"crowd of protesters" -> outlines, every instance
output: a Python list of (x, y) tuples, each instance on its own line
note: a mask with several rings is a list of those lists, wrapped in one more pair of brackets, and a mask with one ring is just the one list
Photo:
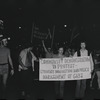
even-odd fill
[[(24, 44), (24, 48), (19, 51), (18, 56), (18, 68), (17, 70), (22, 74), (20, 74), (21, 76), (20, 77), (22, 81), (21, 82), (21, 90), (22, 95), (27, 95), (28, 99), (30, 96), (33, 83), (33, 73), (35, 70), (35, 62), (39, 63), (39, 59), (42, 58), (60, 58), (69, 57), (86, 56), (90, 56), (91, 68), (91, 73), (93, 73), (94, 72), (97, 76), (98, 85), (98, 89), (100, 89), (100, 52), (99, 50), (95, 50), (90, 52), (90, 51), (86, 49), (86, 44), (83, 40), (80, 44), (80, 49), (78, 50), (67, 48), (62, 47), (64, 46), (58, 46), (58, 47), (55, 54), (53, 49), (49, 47), (50, 48), (46, 48), (44, 40), (42, 40), (42, 45), (41, 52), (37, 52), (40, 50), (37, 51), (33, 44), (30, 43)], [(11, 67), (11, 75), (15, 74), (14, 73), (15, 67), (14, 69), (13, 63), (11, 58), (10, 49), (8, 49), (7, 44), (7, 39), (3, 39), (5, 38), (2, 36), (0, 38), (0, 76), (2, 77), (3, 87), (3, 91), (6, 91), (6, 83), (9, 71), (9, 67)], [(77, 99), (81, 99), (85, 96), (86, 84), (86, 79), (82, 80), (77, 80), (76, 85), (75, 98)], [(64, 87), (65, 81), (56, 81), (55, 83), (54, 81), (55, 93), (55, 94), (61, 98), (63, 98), (64, 94)], [(92, 86), (91, 84), (93, 83), (90, 83), (91, 87)], [(92, 80), (93, 82), (93, 78), (92, 76)]]

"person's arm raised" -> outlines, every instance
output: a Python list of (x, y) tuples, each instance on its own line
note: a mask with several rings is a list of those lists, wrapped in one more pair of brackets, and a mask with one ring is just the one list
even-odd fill
[(47, 52), (49, 51), (47, 50), (46, 47), (44, 43), (44, 40), (42, 40), (43, 47), (46, 53)]

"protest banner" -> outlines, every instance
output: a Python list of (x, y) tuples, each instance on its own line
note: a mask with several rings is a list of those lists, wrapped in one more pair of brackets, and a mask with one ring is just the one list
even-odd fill
[(59, 80), (57, 81), (68, 80), (75, 80), (86, 79), (90, 79), (91, 77), (91, 67), (90, 60), (89, 56), (85, 56), (87, 57), (80, 57), (66, 58), (60, 59), (62, 58), (50, 58), (40, 59), (39, 64), (39, 80), (42, 81), (55, 81)]
[(47, 33), (43, 33), (38, 31), (34, 31), (34, 37), (40, 39), (46, 39), (47, 35)]
[(33, 29), (32, 32), (34, 35), (33, 34), (34, 38), (41, 39), (46, 39), (48, 35), (48, 33), (45, 29), (45, 32), (37, 27), (34, 27), (34, 31)]

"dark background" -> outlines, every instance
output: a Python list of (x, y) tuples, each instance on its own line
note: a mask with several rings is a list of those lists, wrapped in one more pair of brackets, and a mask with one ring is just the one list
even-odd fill
[[(14, 49), (10, 49), (13, 51), (12, 57), (14, 65), (15, 71), (17, 70), (18, 66), (18, 57), (19, 53), (17, 48), (16, 50), (15, 47), (16, 47), (21, 44), (25, 44), (27, 42), (31, 41), (32, 27), (33, 22), (37, 27), (41, 28), (43, 31), (47, 31), (49, 27), (51, 31), (51, 34), (53, 34), (53, 28), (55, 25), (55, 30), (54, 43), (58, 43), (62, 42), (63, 43), (67, 41), (66, 45), (69, 45), (72, 32), (75, 34), (79, 33), (79, 35), (72, 41), (71, 46), (75, 47), (79, 46), (80, 41), (82, 40), (86, 40), (88, 48), (91, 49), (100, 49), (99, 47), (100, 43), (100, 36), (99, 38), (100, 32), (100, 0), (0, 0), (0, 17), (4, 22), (4, 34), (9, 37), (11, 37), (11, 39), (9, 42), (10, 47)], [(49, 97), (49, 100), (52, 100), (52, 96), (55, 94), (52, 92), (54, 88), (52, 88), (51, 83), (43, 82), (39, 82), (35, 81), (34, 91), (35, 95), (39, 98), (43, 98), (43, 96), (45, 96)], [(18, 73), (15, 72), (14, 76), (13, 77), (9, 77), (8, 92), (8, 97), (13, 100), (18, 94), (18, 81), (20, 85), (20, 83)], [(71, 81), (67, 81), (65, 85), (65, 98), (70, 100), (70, 98), (74, 98), (75, 88), (75, 84), (76, 82)], [(91, 82), (88, 82), (87, 89), (86, 98), (88, 98), (88, 100), (91, 100), (91, 98), (99, 98), (100, 91), (90, 89), (89, 84)], [(34, 44), (38, 44), (41, 43), (41, 40), (33, 38), (34, 42)], [(49, 40), (45, 40), (46, 45), (50, 45), (50, 44)], [(37, 76), (38, 74), (38, 69), (37, 72), (35, 72)], [(68, 25), (65, 28), (64, 25)], [(93, 86), (97, 87), (96, 85)], [(97, 81), (98, 80), (94, 81), (97, 82)], [(50, 83), (50, 88), (49, 86)]]
[[(73, 40), (72, 45), (77, 46), (75, 45), (79, 45), (79, 41), (80, 41), (83, 39), (87, 41), (88, 47), (92, 49), (97, 48), (99, 48), (100, 42), (99, 38), (100, 30), (100, 1), (98, 0), (0, 0), (0, 19), (4, 20), (5, 30), (7, 31), (4, 33), (11, 37), (12, 44), (13, 43), (17, 45), (21, 43), (23, 43), (23, 41), (30, 41), (32, 32), (32, 26), (33, 22), (37, 27), (40, 27), (44, 29), (45, 30), (47, 30), (47, 28), (50, 28), (52, 35), (53, 33), (53, 28), (55, 24), (55, 31), (54, 42), (61, 42), (70, 41), (71, 34), (74, 28), (75, 28), (74, 34), (79, 33), (78, 37)], [(66, 23), (67, 27), (63, 27)], [(21, 29), (18, 28), (21, 27)]]

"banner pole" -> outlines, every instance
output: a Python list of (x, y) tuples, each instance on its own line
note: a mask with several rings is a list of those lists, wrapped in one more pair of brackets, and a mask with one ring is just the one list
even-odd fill
[(55, 26), (54, 24), (53, 30), (53, 34), (51, 44), (51, 48), (52, 50), (54, 39), (54, 34), (55, 30)]
[(31, 39), (31, 44), (33, 42), (33, 38), (34, 28), (34, 23), (32, 24), (32, 28)]

